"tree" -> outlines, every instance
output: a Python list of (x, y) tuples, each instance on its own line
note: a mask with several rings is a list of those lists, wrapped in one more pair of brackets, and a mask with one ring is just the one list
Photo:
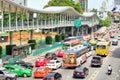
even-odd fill
[(44, 8), (51, 6), (71, 6), (72, 7), (80, 13), (83, 13), (82, 9), (79, 3), (75, 4), (74, 1), (68, 0), (50, 0), (47, 5), (44, 6)]
[(97, 10), (98, 9), (93, 8), (91, 11), (91, 12), (95, 12), (96, 14)]
[(104, 26), (109, 27), (111, 23), (111, 21), (109, 17), (104, 20), (101, 20), (100, 18), (99, 22), (99, 26), (100, 25)]

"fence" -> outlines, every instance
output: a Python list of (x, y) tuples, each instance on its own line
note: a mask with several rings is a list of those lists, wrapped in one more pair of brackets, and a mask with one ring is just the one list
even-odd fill
[[(42, 53), (53, 49), (58, 47), (62, 46), (62, 43), (57, 43), (57, 44), (44, 48), (36, 50), (33, 52), (33, 56), (35, 56)], [(22, 56), (23, 55), (19, 55), (13, 58), (8, 59), (8, 62), (11, 63), (15, 62), (16, 61), (21, 60)]]
[(58, 44), (53, 45), (46, 48), (39, 49), (33, 52), (33, 56), (37, 55), (42, 53), (56, 48), (62, 46), (62, 43), (58, 43)]

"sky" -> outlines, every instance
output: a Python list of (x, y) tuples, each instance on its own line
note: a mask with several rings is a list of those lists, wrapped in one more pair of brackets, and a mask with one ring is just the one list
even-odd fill
[[(26, 0), (28, 1), (27, 6), (28, 4), (28, 7), (36, 9), (42, 9), (44, 6), (45, 5), (50, 1), (48, 0)], [(88, 0), (88, 9), (90, 9), (90, 10), (94, 8), (95, 8), (99, 10), (99, 9), (101, 5), (103, 0)], [(113, 0), (109, 0), (109, 2), (111, 1)]]

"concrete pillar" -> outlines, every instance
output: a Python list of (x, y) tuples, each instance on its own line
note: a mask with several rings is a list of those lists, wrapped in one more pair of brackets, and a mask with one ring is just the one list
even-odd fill
[(10, 31), (10, 45), (12, 45), (12, 37), (13, 33), (14, 32)]
[(17, 28), (18, 23), (17, 18), (18, 18), (17, 13), (17, 6), (15, 10), (16, 16), (16, 30)]
[(1, 1), (1, 13), (2, 17), (1, 21), (2, 19), (1, 25), (1, 29), (3, 33), (3, 27), (4, 21), (3, 23), (4, 19), (4, 10), (3, 12), (4, 8), (3, 5), (3, 1)]
[(30, 30), (30, 40), (34, 39), (33, 38), (33, 30)]
[(24, 22), (23, 17), (24, 17), (23, 14), (24, 16), (23, 10), (22, 8), (22, 30), (23, 28), (23, 20)]
[(72, 36), (74, 35), (74, 26), (71, 27), (72, 29), (71, 28)]
[(27, 25), (28, 30), (29, 28), (29, 12), (28, 14)]
[(57, 34), (59, 34), (59, 27), (57, 27)]
[(11, 5), (9, 5), (9, 29), (11, 29)]
[(22, 45), (22, 44), (21, 41), (22, 43), (21, 38), (21, 34), (22, 30), (20, 30), (20, 45)]

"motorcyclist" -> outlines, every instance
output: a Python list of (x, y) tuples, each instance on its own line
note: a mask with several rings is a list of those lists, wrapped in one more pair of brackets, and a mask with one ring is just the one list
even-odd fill
[(112, 69), (111, 65), (108, 65), (108, 73), (111, 74), (112, 73)]

